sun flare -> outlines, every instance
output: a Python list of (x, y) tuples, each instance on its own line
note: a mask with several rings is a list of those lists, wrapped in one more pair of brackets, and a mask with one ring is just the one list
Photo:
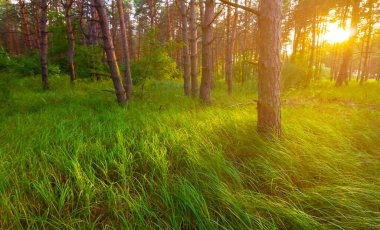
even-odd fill
[(340, 43), (344, 41), (348, 40), (351, 34), (349, 30), (346, 30), (342, 28), (337, 24), (339, 23), (329, 23), (327, 26), (327, 31), (324, 35), (324, 40), (330, 43)]

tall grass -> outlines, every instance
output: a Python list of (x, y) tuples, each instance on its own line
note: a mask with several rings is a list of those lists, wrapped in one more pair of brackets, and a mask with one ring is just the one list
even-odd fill
[(380, 83), (372, 82), (361, 87), (357, 85), (335, 89), (329, 82), (323, 82), (303, 90), (288, 91), (283, 100), (283, 137), (273, 143), (259, 137), (256, 132), (256, 107), (252, 101), (256, 96), (252, 89), (238, 86), (233, 96), (228, 97), (223, 86), (217, 84), (213, 93), (214, 105), (206, 106), (182, 95), (181, 83), (167, 81), (151, 82), (143, 94), (137, 90), (134, 98), (125, 106), (116, 105), (113, 94), (101, 90), (111, 88), (110, 82), (79, 81), (73, 88), (65, 78), (52, 78), (53, 90), (46, 92), (41, 91), (38, 79), (25, 78), (11, 81), (9, 99), (0, 110), (0, 228), (93, 229), (105, 228), (116, 229), (354, 229), (380, 229), (380, 94)]

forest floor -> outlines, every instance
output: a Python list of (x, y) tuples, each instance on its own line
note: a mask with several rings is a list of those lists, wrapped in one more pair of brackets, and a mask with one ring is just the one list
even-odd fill
[(212, 94), (213, 102), (211, 106), (203, 106), (196, 100), (183, 96), (182, 83), (173, 81), (158, 81), (147, 83), (144, 94), (138, 87), (133, 99), (124, 106), (117, 105), (114, 94), (104, 90), (113, 88), (110, 80), (98, 82), (80, 81), (74, 86), (70, 86), (68, 77), (55, 77), (51, 79), (51, 91), (41, 91), (40, 78), (9, 79), (2, 91), (0, 114), (0, 228), (94, 229), (311, 229), (380, 229), (380, 82), (369, 82), (362, 86), (354, 82), (347, 87), (335, 88), (331, 82), (316, 83), (307, 89), (290, 90), (283, 93), (282, 104), (283, 137), (272, 142), (260, 138), (256, 131), (255, 87), (235, 86), (234, 96), (228, 97), (224, 85), (217, 83)]

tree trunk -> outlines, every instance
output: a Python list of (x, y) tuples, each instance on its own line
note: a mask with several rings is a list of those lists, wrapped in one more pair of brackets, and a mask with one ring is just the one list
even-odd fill
[(103, 35), (104, 50), (105, 50), (107, 57), (107, 61), (110, 68), (111, 76), (114, 86), (116, 92), (116, 96), (119, 103), (125, 102), (127, 98), (123, 87), (123, 83), (121, 78), (119, 69), (116, 58), (115, 52), (111, 35), (109, 28), (109, 21), (107, 13), (105, 6), (104, 0), (94, 0), (96, 10), (98, 11), (99, 21)]
[(180, 9), (181, 16), (182, 30), (182, 40), (184, 44), (183, 43), (182, 54), (183, 61), (184, 79), (184, 92), (186, 96), (189, 96), (191, 92), (190, 73), (190, 58), (188, 41), (187, 18), (187, 8), (185, 4), (184, 0), (178, 0)]
[(49, 88), (48, 77), (48, 59), (47, 55), (48, 49), (48, 38), (47, 23), (48, 17), (47, 19), (48, 13), (48, 0), (41, 0), (40, 7), (41, 11), (40, 28), (41, 33), (40, 38), (40, 53), (41, 73), (43, 89), (47, 89)]
[(191, 80), (191, 93), (193, 97), (196, 97), (198, 93), (198, 89), (197, 68), (197, 37), (196, 18), (197, 14), (196, 13), (196, 1), (194, 0), (190, 0), (190, 37), (189, 41), (190, 45), (190, 50)]
[(129, 2), (127, 2), (127, 12), (124, 14), (126, 23), (128, 40), (128, 46), (129, 56), (130, 58), (134, 58), (136, 57), (134, 44), (133, 41), (133, 30), (131, 21), (130, 16), (131, 6)]
[[(97, 18), (98, 18), (93, 6), (92, 5), (96, 5), (96, 3), (94, 0), (90, 0), (91, 5), (89, 6), (90, 13), (91, 17), (89, 25), (89, 45), (95, 45), (97, 41), (96, 42), (97, 38), (96, 22)], [(107, 27), (109, 27), (108, 25)], [(108, 16), (107, 17), (108, 19)]]
[(297, 55), (299, 39), (300, 35), (300, 31), (301, 31), (299, 27), (297, 25), (295, 28), (293, 42), (292, 46), (293, 48), (290, 60), (291, 63), (295, 63), (296, 59), (296, 55)]
[(345, 44), (344, 50), (343, 53), (343, 60), (339, 70), (339, 72), (336, 83), (336, 86), (341, 86), (344, 82), (348, 85), (348, 81), (349, 69), (351, 65), (352, 60), (353, 46), (355, 45), (357, 25), (359, 21), (360, 18), (358, 10), (359, 11), (360, 0), (354, 0), (353, 4), (352, 13), (351, 23), (350, 27), (352, 31), (354, 31), (355, 35), (354, 33), (350, 38)]
[[(228, 46), (228, 51), (226, 55), (226, 77), (228, 89), (228, 94), (231, 95), (232, 93), (232, 78), (233, 62), (232, 57), (233, 59), (233, 51), (235, 40), (236, 35), (236, 31), (238, 16), (238, 12), (236, 8), (235, 10), (234, 17), (234, 21), (233, 21), (231, 34), (229, 38), (228, 37), (228, 41), (227, 48)], [(238, 2), (236, 1), (235, 1), (236, 3)]]
[(111, 16), (112, 20), (111, 23), (112, 27), (111, 31), (112, 39), (114, 43), (115, 47), (116, 45), (116, 21), (115, 4), (115, 0), (112, 0), (111, 3)]
[(315, 57), (316, 39), (316, 30), (317, 12), (317, 7), (315, 6), (312, 7), (314, 8), (313, 10), (312, 29), (312, 39), (311, 50), (310, 55), (308, 68), (307, 83), (309, 85), (312, 80), (313, 74), (313, 69), (315, 61)]
[(231, 13), (231, 7), (229, 6), (227, 6), (226, 27), (226, 32), (225, 55), (225, 73), (224, 71), (225, 77), (225, 81), (228, 86), (227, 71), (227, 67), (228, 59), (227, 61), (228, 56), (229, 48), (228, 46), (230, 37)]
[(206, 0), (204, 15), (202, 21), (202, 76), (200, 90), (200, 98), (202, 102), (207, 104), (211, 103), (211, 96), (210, 98), (212, 79), (213, 75), (212, 70), (212, 49), (211, 44), (213, 39), (212, 32), (212, 23), (214, 18), (215, 0)]
[(20, 9), (21, 13), (22, 24), (24, 35), (25, 41), (28, 49), (32, 49), (32, 41), (31, 41), (29, 25), (27, 19), (27, 14), (26, 10), (25, 3), (23, 0), (19, 0)]
[(73, 2), (73, 0), (68, 0), (64, 5), (65, 10), (66, 28), (69, 40), (68, 60), (69, 69), (70, 79), (72, 83), (77, 79), (74, 62), (75, 43), (75, 39), (73, 30), (71, 22), (71, 17), (70, 12)]
[(120, 28), (121, 26), (122, 44), (123, 50), (124, 64), (125, 66), (123, 75), (125, 83), (124, 87), (126, 92), (127, 99), (130, 99), (132, 95), (132, 89), (133, 85), (132, 80), (130, 68), (130, 64), (129, 60), (127, 34), (124, 20), (123, 5), (122, 0), (117, 0), (117, 5), (119, 18)]
[(260, 0), (259, 5), (259, 43), (258, 84), (258, 101), (257, 105), (258, 111), (258, 120), (257, 124), (259, 133), (265, 135), (281, 135), (281, 123), (280, 98), (281, 54), (281, 10), (282, 0), (274, 0), (270, 1), (266, 0)]
[(373, 22), (372, 17), (372, 12), (373, 8), (372, 1), (369, 1), (369, 6), (368, 23), (368, 32), (366, 40), (366, 47), (364, 56), (363, 69), (363, 70), (360, 76), (360, 84), (362, 84), (368, 79), (369, 67), (369, 66), (370, 46), (372, 34), (373, 26), (372, 27)]

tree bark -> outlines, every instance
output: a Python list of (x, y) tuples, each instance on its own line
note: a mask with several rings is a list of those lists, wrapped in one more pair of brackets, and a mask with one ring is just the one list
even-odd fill
[(105, 6), (104, 0), (94, 0), (96, 10), (98, 11), (99, 21), (103, 35), (103, 39), (104, 47), (107, 57), (107, 61), (110, 68), (111, 76), (114, 86), (118, 102), (121, 103), (125, 102), (127, 98), (125, 93), (122, 80), (117, 62), (114, 48), (112, 38), (109, 27), (109, 21), (107, 13)]
[(190, 37), (189, 41), (190, 45), (190, 50), (191, 80), (191, 93), (193, 97), (196, 97), (198, 93), (198, 89), (197, 68), (197, 38), (196, 17), (197, 16), (196, 9), (196, 1), (194, 0), (190, 0)]
[(42, 83), (43, 89), (47, 89), (49, 88), (48, 75), (48, 59), (47, 55), (48, 49), (48, 38), (47, 23), (48, 17), (47, 19), (48, 13), (48, 0), (41, 0), (40, 5), (41, 12), (40, 27), (40, 33), (41, 31), (40, 40), (40, 55), (41, 71)]
[(360, 0), (354, 0), (353, 2), (352, 15), (350, 29), (355, 32), (345, 44), (345, 47), (343, 53), (343, 60), (339, 70), (339, 72), (336, 83), (336, 86), (340, 86), (344, 83), (348, 84), (348, 81), (349, 69), (351, 65), (352, 60), (353, 46), (355, 45), (357, 25), (360, 19), (359, 12), (359, 10)]
[(125, 19), (126, 23), (128, 40), (129, 56), (130, 58), (134, 58), (136, 57), (134, 44), (133, 39), (133, 30), (131, 20), (130, 18), (131, 6), (129, 2), (127, 2), (127, 12), (123, 15), (125, 15)]
[(31, 41), (29, 25), (27, 19), (27, 14), (24, 0), (19, 0), (20, 9), (21, 13), (22, 25), (24, 31), (23, 31), (26, 44), (28, 49), (32, 49), (32, 41)]
[(211, 96), (210, 98), (213, 74), (212, 69), (212, 51), (211, 44), (213, 39), (212, 30), (212, 23), (214, 18), (215, 0), (206, 0), (204, 15), (202, 21), (202, 76), (200, 90), (200, 98), (203, 103), (210, 104), (211, 102)]
[(281, 11), (282, 0), (274, 0), (270, 1), (266, 0), (260, 0), (259, 5), (259, 39), (258, 86), (258, 101), (257, 105), (258, 111), (258, 120), (257, 124), (259, 133), (265, 136), (272, 135), (281, 135), (280, 87), (281, 65), (281, 16), (282, 18)]
[(368, 1), (369, 5), (368, 22), (368, 33), (366, 39), (366, 47), (364, 56), (363, 69), (363, 70), (360, 76), (360, 84), (362, 84), (368, 79), (369, 67), (370, 51), (371, 41), (373, 26), (372, 14), (373, 8), (373, 3), (372, 1)]
[(123, 50), (124, 64), (125, 66), (123, 75), (125, 84), (124, 86), (126, 93), (127, 99), (130, 99), (132, 95), (132, 89), (133, 85), (132, 80), (130, 68), (128, 43), (127, 38), (127, 34), (124, 19), (123, 5), (122, 0), (117, 0), (117, 5), (119, 18), (120, 28), (121, 26), (122, 44)]
[(64, 5), (65, 11), (66, 27), (67, 33), (69, 40), (68, 60), (69, 69), (70, 79), (72, 83), (77, 79), (74, 62), (75, 43), (75, 39), (73, 30), (71, 22), (71, 17), (70, 12), (72, 5), (74, 1), (72, 0), (67, 0), (65, 4)]
[(317, 12), (317, 7), (315, 4), (313, 7), (313, 11), (312, 28), (312, 41), (310, 55), (308, 68), (307, 83), (308, 85), (312, 81), (313, 73), (313, 69), (315, 61), (315, 57), (316, 41), (316, 30)]
[[(89, 37), (89, 45), (95, 45), (97, 41), (97, 37), (96, 22), (97, 18), (98, 18), (93, 6), (92, 5), (96, 5), (97, 4), (94, 0), (90, 0), (91, 6), (90, 4), (89, 8), (90, 14), (91, 16), (89, 26), (89, 33), (88, 31)], [(108, 25), (107, 27), (109, 27)], [(108, 16), (107, 17), (108, 19)]]
[(228, 90), (228, 94), (231, 95), (232, 93), (232, 78), (233, 62), (232, 57), (233, 59), (233, 51), (235, 40), (236, 35), (236, 31), (238, 16), (238, 12), (235, 8), (234, 19), (232, 25), (231, 35), (229, 36), (228, 41), (227, 48), (228, 46), (228, 51), (226, 55), (226, 77)]
[(184, 72), (184, 77), (183, 75), (184, 81), (184, 92), (186, 96), (189, 96), (191, 92), (190, 71), (190, 58), (189, 49), (187, 23), (187, 8), (185, 4), (184, 0), (178, 0), (180, 9), (181, 16), (182, 30), (182, 42), (184, 43), (182, 49), (183, 68)]

